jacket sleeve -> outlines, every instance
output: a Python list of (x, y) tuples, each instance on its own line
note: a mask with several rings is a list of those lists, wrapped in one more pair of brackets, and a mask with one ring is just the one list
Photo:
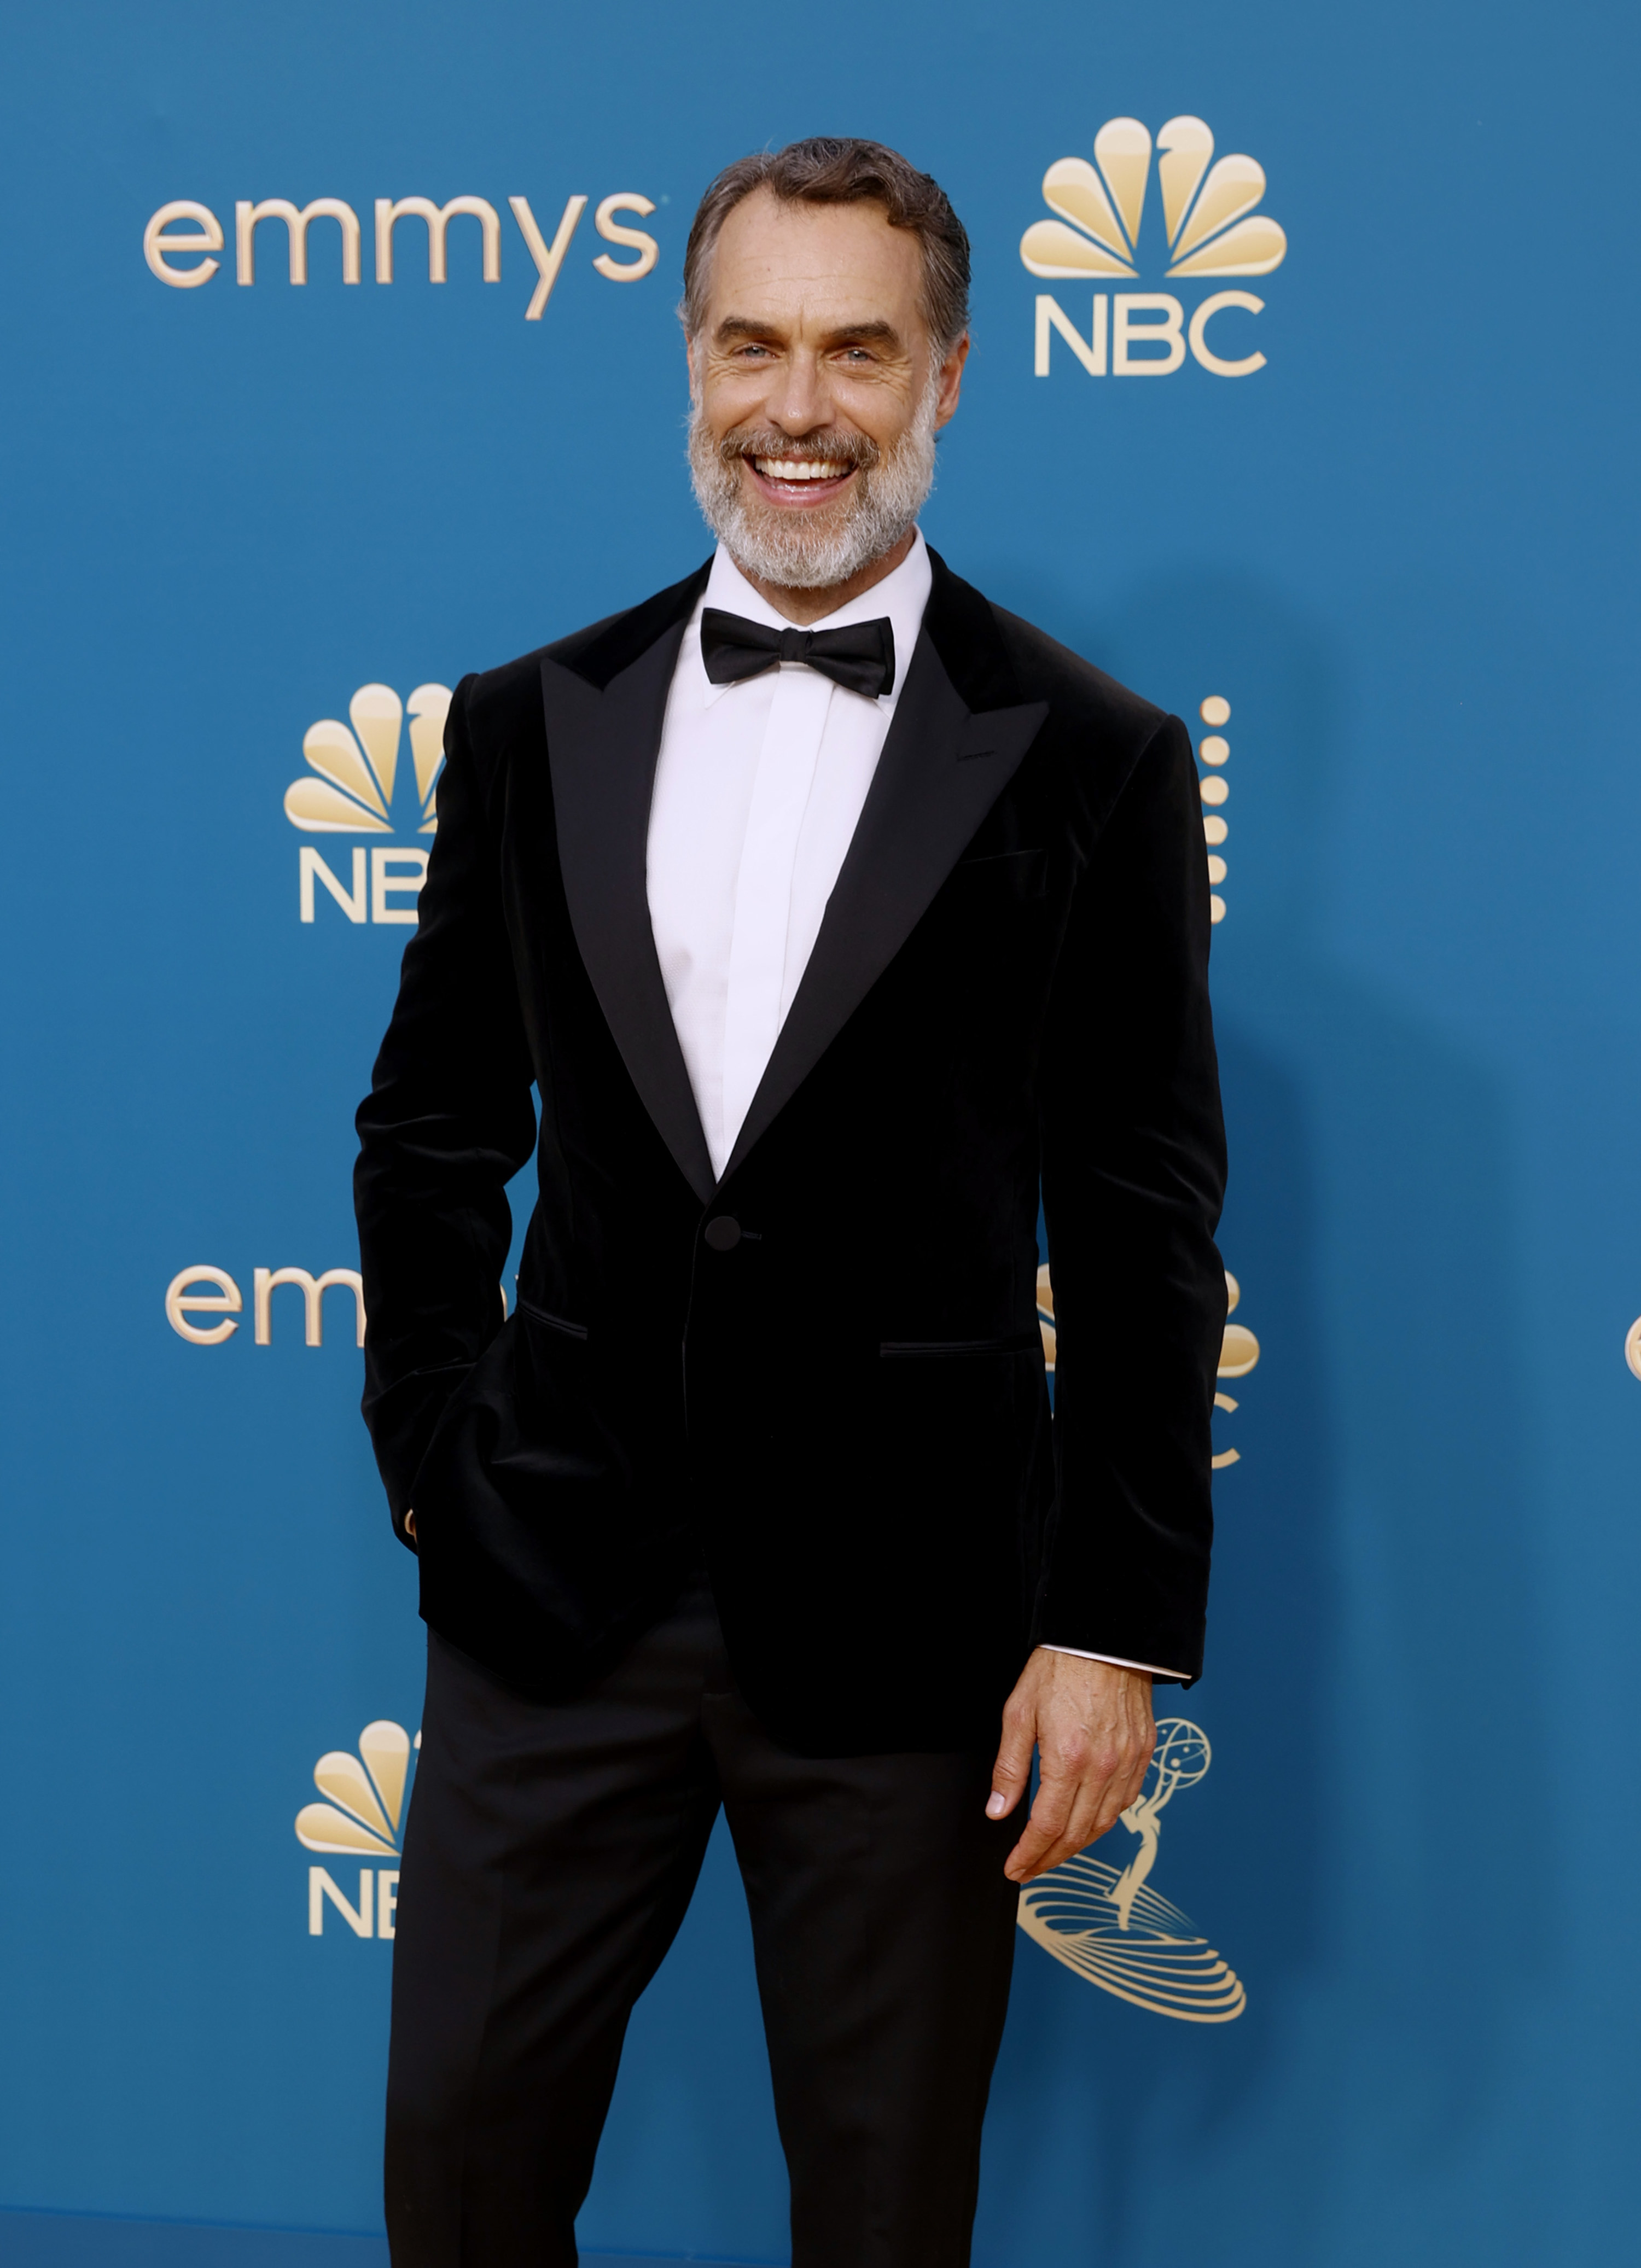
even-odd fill
[(1208, 984), (1210, 909), (1196, 771), (1184, 725), (1167, 718), (1140, 754), (1076, 888), (1044, 1036), (1041, 1145), (1043, 1197), (1055, 1299), (1056, 1504), (1047, 1542), (1035, 1635), (1039, 1642), (1177, 1669), (1189, 1682), (1201, 1673), (1212, 1525), (1211, 1417), (1226, 1308), (1225, 1277), (1213, 1240), (1225, 1191), (1225, 1142)]
[(415, 933), (404, 954), (397, 1002), (356, 1123), (360, 1143), (354, 1182), (366, 1314), (364, 1414), (401, 1540), (416, 1476), (444, 1407), (504, 1319), (500, 1283), (512, 1231), (504, 1185), (530, 1157), (535, 1133), (531, 1065), (502, 905), (497, 845), (474, 758), (468, 714), (473, 679), (456, 688), (445, 727), (445, 762), (438, 790), (438, 824)]

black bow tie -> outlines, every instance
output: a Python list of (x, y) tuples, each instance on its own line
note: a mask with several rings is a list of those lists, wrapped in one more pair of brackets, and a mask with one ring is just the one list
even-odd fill
[(710, 681), (717, 686), (744, 681), (782, 662), (804, 663), (842, 686), (871, 698), (889, 693), (894, 684), (895, 665), (892, 623), (887, 616), (833, 630), (809, 630), (792, 626), (777, 630), (722, 609), (704, 608), (700, 632), (703, 658)]

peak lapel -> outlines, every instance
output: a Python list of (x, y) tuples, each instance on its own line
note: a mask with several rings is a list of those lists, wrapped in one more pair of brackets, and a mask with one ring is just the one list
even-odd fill
[(550, 656), (541, 663), (542, 693), (562, 874), (577, 942), (600, 1005), (640, 1099), (688, 1183), (704, 1204), (716, 1182), (656, 954), (647, 898), (647, 836), (654, 777), (668, 693), (695, 585), (690, 585), (682, 611), (632, 660), (600, 685)]
[(1036, 702), (973, 714), (956, 688), (925, 626), (918, 637), (907, 681), (854, 836), (828, 905), (811, 958), (725, 1171), (727, 1179), (785, 1106), (908, 938), (1016, 769), (1049, 713), (1048, 703)]

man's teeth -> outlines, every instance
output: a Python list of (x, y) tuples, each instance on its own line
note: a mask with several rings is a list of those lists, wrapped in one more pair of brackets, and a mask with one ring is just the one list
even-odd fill
[(762, 475), (771, 480), (798, 482), (826, 480), (840, 477), (851, 468), (846, 464), (831, 460), (792, 460), (755, 457), (753, 461)]

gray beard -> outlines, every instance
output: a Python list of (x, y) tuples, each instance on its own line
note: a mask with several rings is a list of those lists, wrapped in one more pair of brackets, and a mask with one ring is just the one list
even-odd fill
[[(906, 435), (871, 463), (857, 469), (853, 488), (836, 505), (812, 511), (786, 512), (746, 495), (737, 448), (727, 459), (712, 438), (699, 405), (691, 411), (688, 460), (695, 498), (709, 526), (740, 571), (751, 578), (791, 589), (816, 590), (843, 584), (892, 549), (913, 526), (933, 486), (936, 460), (936, 417), (940, 372), (935, 370)], [(813, 440), (787, 453), (817, 454)]]

